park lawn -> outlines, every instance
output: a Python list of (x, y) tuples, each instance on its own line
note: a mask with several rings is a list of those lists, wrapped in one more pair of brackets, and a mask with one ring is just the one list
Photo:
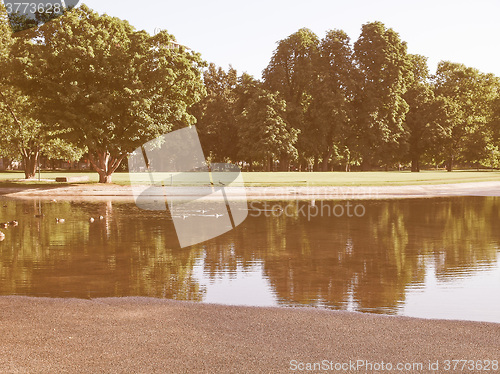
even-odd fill
[(450, 173), (445, 171), (423, 171), (419, 173), (412, 173), (409, 171), (376, 171), (372, 172), (316, 172), (268, 173), (262, 172), (246, 173), (242, 174), (246, 184), (252, 186), (366, 186), (403, 185), (437, 184), (443, 184), (473, 182), (500, 181), (500, 171), (455, 171)]
[[(243, 172), (243, 179), (246, 186), (260, 186), (264, 187), (273, 186), (364, 186), (438, 184), (496, 181), (500, 181), (500, 171), (468, 171), (455, 171), (450, 173), (445, 171), (423, 171), (419, 173), (412, 173), (408, 171), (392, 171), (386, 172), (382, 171), (368, 172), (300, 172)], [(36, 179), (32, 181), (23, 181), (24, 173), (17, 172), (0, 172), (0, 187), (28, 185), (52, 185), (57, 184), (53, 181), (56, 177), (69, 176), (89, 176), (89, 183), (98, 183), (98, 174), (94, 172), (61, 171), (55, 172), (41, 172), (41, 182)], [(175, 177), (175, 183), (190, 184), (200, 177), (200, 173), (185, 173), (184, 175)], [(113, 173), (113, 183), (120, 185), (130, 185), (129, 173)], [(170, 184), (170, 173), (165, 173), (166, 184)], [(142, 182), (147, 183), (147, 178)], [(215, 185), (219, 182), (214, 180)]]

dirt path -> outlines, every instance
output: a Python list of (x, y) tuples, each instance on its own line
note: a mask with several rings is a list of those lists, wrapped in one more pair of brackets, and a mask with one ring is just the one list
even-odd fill
[[(369, 187), (359, 186), (301, 187), (225, 187), (228, 196), (240, 197), (245, 195), (251, 199), (278, 199), (282, 200), (293, 199), (375, 199), (432, 197), (447, 196), (500, 196), (500, 181), (498, 182), (483, 182), (452, 184), (427, 185), (389, 186), (373, 186)], [(10, 198), (21, 198), (76, 199), (100, 198), (133, 199), (133, 191), (131, 187), (122, 185), (74, 184), (76, 185), (52, 186), (45, 186), (39, 187), (33, 186), (11, 187), (0, 187), (0, 195)], [(199, 193), (200, 188), (175, 187), (171, 188), (177, 196), (184, 196)]]
[[(300, 308), (263, 308), (226, 306), (143, 298), (121, 298), (86, 300), (64, 299), (38, 299), (19, 297), (0, 297), (0, 373), (213, 373), (374, 372), (363, 367), (358, 371), (352, 370), (354, 364), (391, 364), (395, 372), (409, 373), (446, 372), (472, 372), (468, 370), (446, 370), (446, 360), (483, 360), (500, 360), (500, 324), (454, 321), (430, 320)], [(321, 363), (331, 365), (344, 364), (347, 370), (298, 370), (300, 363)], [(396, 364), (412, 364), (411, 370), (396, 371)], [(429, 363), (440, 365), (437, 371), (429, 370)]]

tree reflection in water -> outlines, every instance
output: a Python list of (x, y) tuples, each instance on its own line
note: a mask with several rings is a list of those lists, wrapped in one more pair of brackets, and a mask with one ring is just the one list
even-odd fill
[[(394, 313), (404, 302), (409, 288), (423, 284), (428, 264), (434, 264), (438, 280), (451, 280), (470, 275), (497, 264), (500, 237), (499, 222), (500, 199), (492, 197), (458, 197), (450, 198), (374, 201), (363, 202), (367, 211), (364, 217), (317, 217), (309, 219), (299, 214), (299, 207), (310, 202), (278, 202), (289, 215), (278, 217), (249, 217), (246, 222), (230, 233), (196, 246), (180, 249), (171, 219), (162, 213), (142, 211), (130, 203), (116, 202), (91, 203), (69, 202), (5, 201), (0, 211), (0, 222), (18, 218), (20, 226), (3, 229), (7, 237), (0, 245), (0, 294), (89, 298), (113, 296), (143, 296), (202, 301), (205, 292), (195, 275), (195, 267), (201, 265), (205, 276), (214, 280), (239, 271), (253, 271), (255, 263), (259, 263), (281, 305), (320, 305), (332, 308), (387, 313)], [(65, 218), (65, 224), (57, 224), (56, 218)], [(89, 222), (89, 217), (94, 217), (96, 222)], [(35, 217), (41, 211), (44, 217)], [(338, 202), (322, 202), (333, 205)]]

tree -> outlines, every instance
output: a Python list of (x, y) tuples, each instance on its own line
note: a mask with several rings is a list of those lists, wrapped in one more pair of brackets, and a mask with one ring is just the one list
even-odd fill
[(403, 123), (408, 110), (408, 106), (403, 97), (407, 87), (409, 72), (406, 43), (401, 41), (399, 36), (394, 30), (386, 28), (381, 22), (374, 22), (363, 25), (361, 34), (354, 46), (354, 55), (357, 85), (354, 102), (356, 115), (356, 125), (358, 150), (363, 155), (363, 164), (369, 167), (372, 162), (380, 160), (385, 165), (395, 162), (401, 154), (400, 146), (404, 135), (404, 128)]
[(235, 90), (238, 82), (237, 71), (231, 67), (226, 73), (222, 68), (218, 68), (213, 64), (209, 64), (208, 70), (204, 72), (204, 83), (207, 93), (205, 97), (193, 107), (192, 112), (197, 119), (197, 129), (200, 134), (200, 138), (204, 151), (210, 153), (211, 160), (221, 162), (225, 162), (229, 160), (236, 161), (238, 153), (238, 138), (236, 124), (236, 115), (234, 106), (237, 99)]
[(279, 93), (272, 93), (256, 85), (248, 86), (247, 95), (250, 97), (247, 103), (238, 119), (239, 150), (241, 159), (245, 159), (251, 162), (257, 161), (262, 162), (266, 171), (272, 171), (271, 167), (273, 160), (280, 159), (294, 160), (297, 156), (297, 151), (294, 145), (297, 141), (299, 130), (295, 129), (289, 127), (285, 119), (286, 109), (286, 102), (279, 98)]
[(500, 168), (500, 113), (500, 79), (496, 86), (496, 93), (495, 97), (492, 102), (492, 118), (491, 123), (492, 133), (491, 154), (490, 165), (496, 168)]
[(353, 85), (352, 73), (353, 69), (352, 52), (349, 38), (343, 30), (330, 30), (320, 44), (320, 54), (315, 64), (317, 75), (317, 82), (311, 90), (312, 100), (307, 116), (309, 120), (303, 131), (307, 138), (313, 140), (317, 152), (316, 157), (322, 160), (322, 170), (327, 171), (330, 158), (337, 152), (341, 152), (346, 160), (346, 169), (350, 168), (349, 151), (353, 146), (353, 140), (351, 128)]
[(408, 148), (408, 157), (411, 162), (411, 172), (420, 172), (420, 161), (423, 155), (432, 153), (433, 149), (437, 148), (439, 140), (445, 136), (445, 131), (443, 127), (446, 121), (446, 103), (441, 99), (435, 97), (432, 87), (429, 81), (429, 71), (427, 65), (427, 58), (420, 55), (409, 55), (411, 66), (412, 79), (407, 91), (403, 97), (409, 106), (409, 110), (405, 119), (405, 125)]
[[(12, 113), (4, 102), (5, 100), (7, 76), (5, 67), (9, 60), (10, 52), (13, 41), (12, 38), (6, 11), (3, 4), (0, 4), (0, 66), (3, 66), (0, 70), (0, 122), (1, 124), (0, 131), (5, 128), (6, 122), (12, 120)], [(10, 152), (10, 144), (5, 140), (4, 136), (0, 136), (0, 154), (3, 156), (7, 156)]]
[(152, 37), (144, 31), (136, 31), (128, 22), (105, 15), (99, 15), (83, 5), (78, 8), (32, 32), (31, 38), (17, 42), (16, 60), (20, 78), (17, 83), (27, 93), (36, 97), (43, 121), (64, 131), (65, 137), (72, 143), (87, 147), (91, 164), (99, 174), (100, 183), (111, 183), (111, 176), (128, 154), (148, 141), (174, 129), (194, 123), (196, 118), (187, 112), (189, 107), (201, 99), (204, 93), (200, 69), (204, 64), (199, 55), (177, 44), (173, 36), (164, 31)]
[(67, 143), (57, 138), (59, 132), (51, 128), (45, 123), (40, 120), (40, 110), (33, 102), (30, 96), (22, 93), (19, 88), (14, 85), (15, 78), (17, 71), (13, 68), (12, 49), (15, 42), (12, 36), (6, 13), (2, 6), (0, 10), (0, 64), (2, 68), (0, 75), (0, 120), (3, 124), (0, 128), (0, 141), (3, 155), (22, 160), (26, 179), (34, 179), (40, 153), (49, 156), (53, 156), (53, 152), (59, 152), (70, 148), (75, 156), (81, 155), (82, 150)]
[(447, 170), (452, 172), (454, 164), (458, 161), (479, 161), (489, 157), (489, 151), (493, 136), (492, 129), (493, 102), (498, 93), (498, 78), (491, 74), (484, 74), (473, 68), (467, 67), (465, 65), (442, 60), (439, 64), (433, 83), (436, 96), (442, 99), (447, 104), (447, 113), (444, 127), (446, 135), (442, 138), (442, 152), (447, 164)]
[(44, 145), (41, 151), (41, 155), (45, 156), (50, 160), (57, 160), (78, 161), (82, 159), (86, 152), (86, 149), (75, 147), (59, 137), (55, 137), (48, 140)]
[[(314, 157), (317, 153), (315, 141), (307, 136), (315, 132), (307, 130), (308, 125), (307, 114), (312, 101), (312, 91), (317, 81), (317, 70), (315, 66), (319, 57), (319, 39), (311, 30), (304, 28), (278, 42), (278, 46), (263, 74), (266, 89), (272, 92), (279, 92), (281, 96), (286, 102), (286, 119), (291, 128), (302, 131), (297, 144), (300, 155), (303, 159)], [(288, 160), (282, 160), (282, 164), (286, 164)]]
[(84, 149), (72, 145), (60, 138), (61, 134), (60, 131), (53, 131), (45, 124), (37, 120), (37, 112), (31, 102), (29, 97), (11, 88), (7, 89), (4, 87), (0, 93), (0, 119), (3, 118), (0, 130), (0, 135), (2, 147), (2, 155), (15, 159), (22, 160), (26, 179), (34, 179), (40, 155), (44, 155), (50, 158), (63, 158), (67, 160), (76, 161), (82, 157), (85, 151)]

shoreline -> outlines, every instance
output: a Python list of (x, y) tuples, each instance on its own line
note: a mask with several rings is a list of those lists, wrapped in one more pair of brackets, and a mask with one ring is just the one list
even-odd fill
[(97, 372), (118, 373), (124, 372), (179, 373), (199, 372), (208, 373), (290, 373), (293, 359), (298, 363), (313, 363), (325, 360), (338, 363), (361, 360), (373, 363), (424, 363), (424, 369), (402, 372), (428, 372), (429, 362), (439, 362), (440, 368), (437, 372), (443, 372), (445, 360), (500, 360), (500, 324), (480, 322), (434, 320), (307, 308), (279, 308), (232, 306), (136, 297), (83, 300), (79, 299), (54, 299), (13, 296), (2, 296), (0, 300), (0, 371), (9, 373), (26, 372), (40, 373), (69, 372), (93, 373)]
[[(236, 199), (240, 198), (274, 200), (318, 199), (365, 200), (415, 198), (445, 197), (460, 196), (500, 196), (500, 181), (494, 182), (471, 182), (451, 184), (406, 185), (402, 186), (342, 186), (274, 187), (225, 187), (226, 195)], [(133, 201), (134, 197), (133, 187), (124, 185), (75, 184), (59, 186), (26, 186), (4, 187), (0, 185), (0, 196), (16, 199), (52, 199), (56, 198), (73, 200), (93, 198), (100, 199), (116, 199)], [(203, 195), (210, 187), (167, 187), (169, 191), (169, 197), (181, 198), (192, 196)], [(165, 195), (163, 188), (149, 194), (152, 198)], [(139, 190), (147, 188), (138, 186)]]

